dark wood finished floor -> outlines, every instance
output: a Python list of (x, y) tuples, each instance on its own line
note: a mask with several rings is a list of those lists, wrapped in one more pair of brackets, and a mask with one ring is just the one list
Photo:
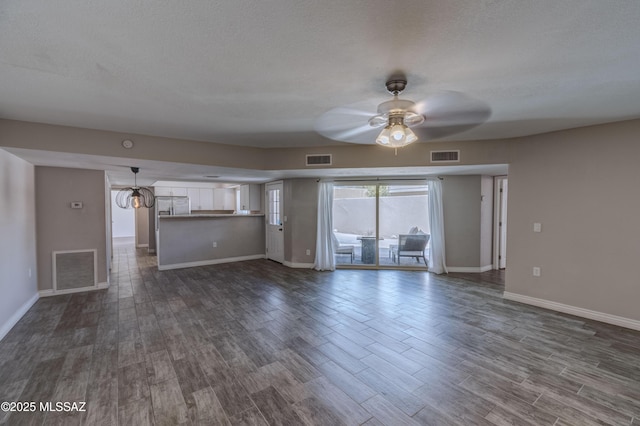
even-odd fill
[(0, 344), (0, 401), (86, 401), (86, 412), (0, 413), (0, 422), (12, 425), (146, 425), (198, 424), (273, 425), (455, 425), (553, 425), (640, 424), (640, 333), (505, 301), (501, 273), (434, 275), (417, 271), (340, 270), (331, 274), (291, 269), (263, 260), (163, 272), (156, 271), (154, 258), (126, 247), (117, 249), (111, 286), (108, 290), (40, 299)]

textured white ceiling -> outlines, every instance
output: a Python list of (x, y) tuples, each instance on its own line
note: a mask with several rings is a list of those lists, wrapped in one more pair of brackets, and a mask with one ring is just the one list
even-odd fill
[(404, 97), (418, 101), (440, 90), (455, 90), (488, 103), (493, 113), (485, 124), (449, 139), (479, 139), (511, 137), (640, 117), (640, 0), (446, 0), (375, 0), (319, 1), (315, 0), (227, 1), (193, 0), (181, 2), (108, 0), (6, 0), (0, 3), (0, 117), (74, 126), (264, 147), (336, 144), (314, 132), (314, 123), (322, 113), (334, 107), (365, 101), (377, 102), (388, 99), (384, 87), (385, 77), (397, 68), (406, 72), (410, 81)]

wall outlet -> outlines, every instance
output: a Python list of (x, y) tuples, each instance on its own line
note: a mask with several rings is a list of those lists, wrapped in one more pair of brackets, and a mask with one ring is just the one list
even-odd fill
[(540, 233), (541, 231), (541, 223), (534, 223), (533, 226), (533, 231), (537, 233)]
[(310, 249), (307, 249), (306, 251), (306, 255), (310, 255), (311, 253)]
[(214, 241), (212, 244), (212, 247), (215, 248), (217, 247), (217, 242)]
[(533, 276), (538, 277), (540, 277), (541, 273), (541, 268), (539, 267), (533, 267)]
[(32, 276), (32, 269), (30, 268), (28, 268), (28, 277), (31, 278)]

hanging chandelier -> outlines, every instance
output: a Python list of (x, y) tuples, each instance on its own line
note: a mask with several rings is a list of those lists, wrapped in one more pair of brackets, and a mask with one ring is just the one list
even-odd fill
[(137, 186), (137, 181), (136, 176), (139, 171), (139, 167), (131, 167), (131, 170), (134, 174), (134, 186), (121, 189), (116, 196), (116, 203), (120, 208), (127, 209), (132, 207), (136, 209), (143, 207), (150, 208), (154, 206), (155, 202), (155, 197), (153, 192), (149, 189), (145, 187), (141, 187)]

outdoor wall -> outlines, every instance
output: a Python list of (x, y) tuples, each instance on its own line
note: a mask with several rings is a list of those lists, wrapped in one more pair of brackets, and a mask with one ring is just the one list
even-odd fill
[(38, 298), (37, 285), (36, 237), (35, 228), (35, 200), (34, 167), (23, 160), (1, 149), (0, 150), (0, 295), (0, 339), (2, 339)]
[[(97, 249), (98, 283), (107, 283), (107, 263), (105, 175), (104, 171), (37, 166), (35, 170), (36, 204), (36, 217), (38, 269), (38, 290), (53, 289), (52, 272), (52, 251)], [(69, 204), (74, 201), (83, 202), (83, 209), (72, 209)]]
[[(285, 263), (295, 265), (313, 264), (315, 258), (317, 215), (318, 184), (317, 179), (288, 179), (283, 182), (284, 186), (284, 215), (288, 218), (284, 225), (285, 238), (284, 253)], [(310, 249), (310, 255), (306, 254), (306, 249)]]
[[(598, 313), (635, 320), (634, 326), (640, 327), (640, 310), (638, 306), (640, 288), (636, 267), (640, 252), (640, 169), (637, 164), (640, 157), (640, 120), (630, 121), (528, 137), (513, 144), (512, 161), (509, 168), (506, 295), (519, 297), (524, 301), (566, 310), (567, 306), (581, 308), (580, 315)], [(542, 223), (542, 233), (533, 233), (534, 222)], [(541, 277), (532, 277), (533, 266), (541, 267)]]
[[(429, 234), (427, 196), (397, 196), (381, 197), (379, 205), (380, 223), (380, 235), (384, 238), (408, 233), (411, 228), (416, 226), (424, 232)], [(375, 235), (376, 211), (376, 204), (375, 197), (334, 199), (334, 206), (333, 227), (336, 232), (360, 235)]]

